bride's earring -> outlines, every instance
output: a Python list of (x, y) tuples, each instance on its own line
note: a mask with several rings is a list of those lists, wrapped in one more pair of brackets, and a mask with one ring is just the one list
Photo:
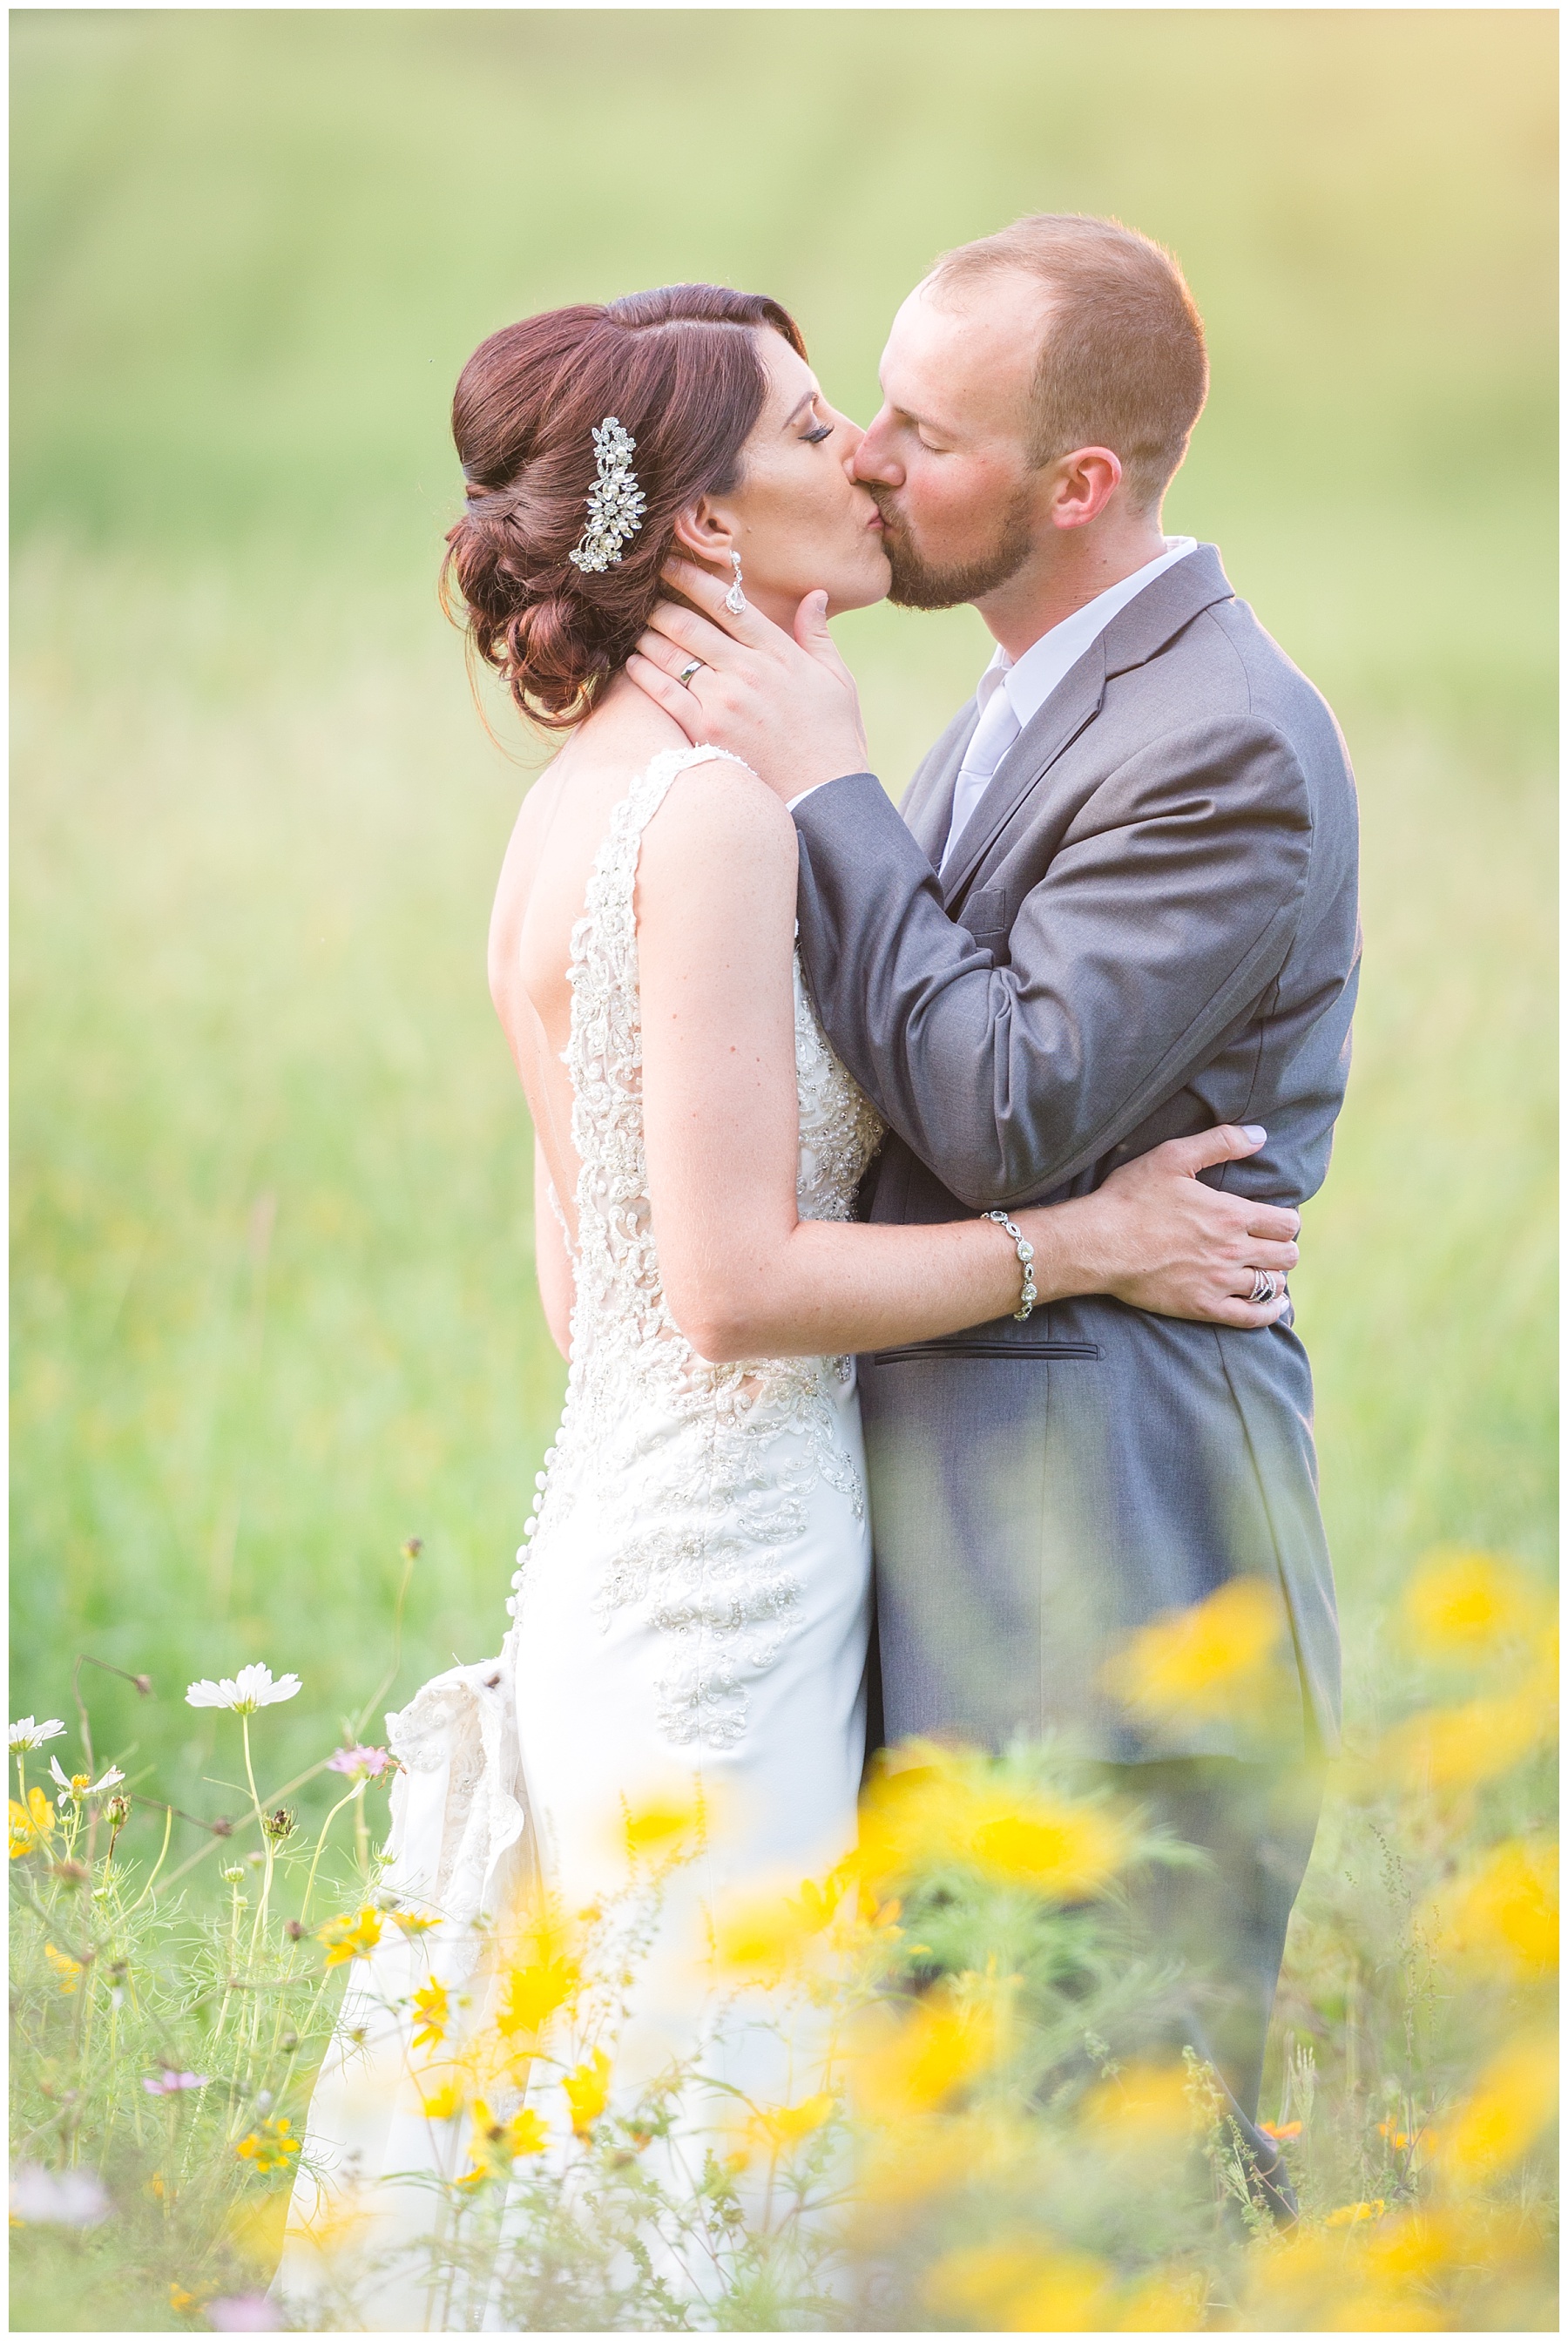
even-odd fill
[(735, 615), (742, 613), (748, 606), (743, 590), (742, 568), (739, 553), (732, 552), (729, 556), (734, 573), (734, 580), (724, 599), (725, 607)]

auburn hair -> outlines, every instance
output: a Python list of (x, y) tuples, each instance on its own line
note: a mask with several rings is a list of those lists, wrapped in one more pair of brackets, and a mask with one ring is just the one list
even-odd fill
[(1120, 458), (1130, 503), (1140, 508), (1156, 506), (1182, 460), (1206, 395), (1208, 377), (1203, 324), (1177, 261), (1156, 243), (1114, 220), (1075, 214), (1036, 214), (942, 256), (928, 280), (938, 297), (1007, 268), (1033, 274), (1048, 288), (1052, 302), (1031, 393), (1030, 457), (1040, 466), (1087, 444), (1107, 447)]
[[(522, 712), (551, 729), (580, 722), (630, 652), (654, 606), (678, 513), (705, 493), (725, 493), (739, 483), (743, 446), (762, 411), (769, 384), (757, 334), (771, 328), (804, 358), (804, 343), (789, 312), (769, 297), (695, 283), (545, 312), (491, 334), (465, 364), (454, 393), (451, 427), (465, 480), (466, 509), (448, 535), (442, 594), (478, 654), (500, 673)], [(568, 558), (583, 533), (598, 471), (592, 430), (615, 415), (636, 443), (632, 466), (646, 503), (640, 530), (622, 543), (620, 560), (600, 572), (583, 573)]]

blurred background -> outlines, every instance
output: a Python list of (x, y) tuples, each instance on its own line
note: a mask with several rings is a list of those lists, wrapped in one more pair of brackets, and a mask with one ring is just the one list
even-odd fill
[[(1307, 1213), (1296, 1305), (1318, 1377), (1324, 1496), (1346, 1613), (1352, 1734), (1368, 1740), (1404, 1666), (1388, 1607), (1416, 1561), (1444, 1544), (1486, 1546), (1544, 1569), (1553, 1520), (1553, 1067), (1555, 17), (1551, 11), (16, 12), (14, 15), (15, 1710), (67, 1716), (77, 1652), (154, 1678), (155, 1698), (90, 1674), (95, 1740), (192, 1811), (237, 1810), (232, 1751), (181, 1698), (185, 1681), (258, 1659), (303, 1675), (306, 1695), (256, 1726), (263, 1787), (319, 1759), (388, 1663), (400, 1541), (422, 1537), (394, 1699), (442, 1666), (499, 1647), (508, 1578), (564, 1378), (532, 1289), (529, 1127), (484, 986), (484, 935), (495, 870), (539, 750), (491, 700), (487, 732), (433, 586), (458, 483), (445, 419), (455, 374), (482, 335), (531, 309), (690, 276), (769, 291), (796, 312), (834, 400), (868, 416), (887, 321), (936, 252), (1036, 208), (1112, 212), (1176, 249), (1207, 319), (1215, 387), (1166, 524), (1218, 542), (1235, 585), (1337, 709), (1364, 791), (1366, 949), (1355, 1070), (1329, 1185)], [(878, 768), (895, 792), (970, 686), (990, 647), (972, 612), (848, 619), (839, 639), (863, 680)]]

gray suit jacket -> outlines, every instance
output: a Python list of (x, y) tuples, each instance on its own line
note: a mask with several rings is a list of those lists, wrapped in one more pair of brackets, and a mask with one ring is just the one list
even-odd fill
[[(978, 711), (964, 708), (918, 771), (899, 816), (869, 773), (836, 781), (799, 804), (799, 942), (810, 987), (832, 1043), (890, 1127), (860, 1200), (864, 1217), (914, 1223), (1087, 1191), (1129, 1156), (1222, 1121), (1266, 1125), (1266, 1149), (1209, 1177), (1236, 1190), (1300, 1204), (1322, 1184), (1345, 1081), (1358, 959), (1355, 792), (1344, 743), (1326, 704), (1234, 595), (1213, 547), (1203, 546), (1145, 588), (1069, 672), (1004, 758), (939, 879), (955, 780)], [(1332, 1576), (1317, 1502), (1309, 1365), (1288, 1323), (1251, 1333), (1168, 1320), (1091, 1297), (861, 1360), (888, 1735), (947, 1728), (990, 1741), (1059, 1726), (1106, 1757), (1258, 1752), (1252, 1724), (1216, 1689), (1160, 1722), (1122, 1700), (1106, 1662), (1138, 1626), (1201, 1600), (1244, 1570), (1279, 1589), (1285, 1669), (1268, 1721), (1292, 1743), (1337, 1744), (1338, 1639)]]

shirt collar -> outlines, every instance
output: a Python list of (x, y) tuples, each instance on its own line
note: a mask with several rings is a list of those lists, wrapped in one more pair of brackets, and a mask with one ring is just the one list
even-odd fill
[(1030, 721), (1069, 670), (1123, 608), (1158, 575), (1196, 549), (1196, 540), (1189, 537), (1166, 538), (1166, 552), (1110, 587), (1042, 635), (1014, 662), (998, 643), (977, 687), (977, 701), (982, 716), (997, 691), (1004, 688), (1020, 729)]

